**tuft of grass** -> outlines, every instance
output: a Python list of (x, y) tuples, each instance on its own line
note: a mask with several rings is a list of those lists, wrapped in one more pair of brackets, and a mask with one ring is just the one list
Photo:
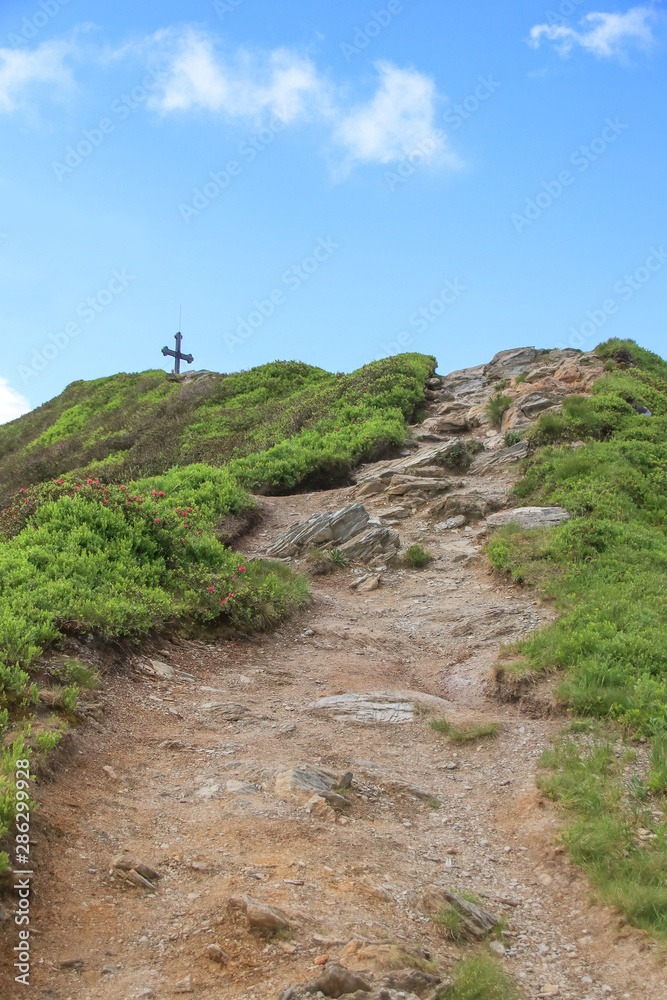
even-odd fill
[(521, 995), (517, 987), (503, 969), (498, 961), (481, 954), (464, 959), (452, 969), (452, 985), (441, 995), (448, 1000), (519, 1000)]
[(88, 667), (77, 660), (73, 660), (66, 664), (67, 677), (81, 688), (93, 691), (98, 690), (101, 686), (101, 677), (98, 669), (94, 667)]
[(527, 378), (527, 372), (521, 372), (515, 379), (515, 384), (520, 384), (525, 382)]
[(453, 907), (447, 906), (431, 917), (432, 921), (441, 933), (452, 940), (457, 941), (462, 939), (464, 935), (463, 930), (465, 921), (462, 915)]
[(445, 735), (453, 742), (469, 742), (485, 738), (496, 735), (498, 728), (498, 723), (482, 723), (463, 728), (454, 727), (447, 719), (431, 720), (430, 727), (437, 732)]
[(486, 415), (491, 425), (500, 428), (504, 415), (511, 405), (512, 401), (510, 397), (503, 395), (502, 392), (498, 392), (489, 399), (485, 410)]
[(430, 563), (433, 557), (424, 548), (420, 543), (415, 543), (408, 547), (404, 554), (404, 560), (408, 566), (414, 569), (423, 569)]
[(504, 437), (504, 443), (507, 448), (522, 441), (524, 436), (521, 432), (517, 431), (507, 431)]

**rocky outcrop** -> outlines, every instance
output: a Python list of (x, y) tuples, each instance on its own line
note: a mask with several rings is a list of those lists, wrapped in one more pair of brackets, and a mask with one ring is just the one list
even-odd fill
[(369, 514), (361, 503), (355, 503), (344, 507), (333, 513), (314, 514), (307, 521), (295, 525), (280, 537), (267, 551), (268, 555), (280, 558), (294, 555), (309, 546), (339, 545), (360, 532), (369, 524)]
[(332, 513), (314, 515), (306, 521), (293, 526), (273, 543), (267, 551), (268, 557), (287, 558), (301, 554), (307, 548), (339, 549), (346, 559), (352, 561), (366, 561), (379, 558), (387, 560), (396, 554), (400, 546), (399, 535), (378, 520), (371, 520), (368, 512), (361, 503), (354, 503)]
[(484, 366), (484, 374), (489, 380), (513, 379), (529, 369), (540, 355), (550, 353), (546, 351), (539, 351), (532, 347), (525, 347), (498, 352), (493, 358), (491, 362)]

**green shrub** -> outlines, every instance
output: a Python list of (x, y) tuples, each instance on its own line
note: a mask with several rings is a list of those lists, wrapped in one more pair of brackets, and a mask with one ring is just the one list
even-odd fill
[(40, 752), (47, 753), (57, 746), (62, 738), (62, 732), (56, 731), (41, 731), (37, 737), (37, 747)]
[(432, 555), (426, 551), (420, 543), (414, 543), (407, 548), (404, 554), (404, 560), (408, 566), (414, 569), (421, 569), (426, 567), (432, 560)]
[(515, 379), (515, 384), (520, 384), (525, 382), (527, 378), (527, 372), (521, 372)]
[(523, 434), (518, 431), (507, 431), (504, 437), (504, 443), (506, 447), (510, 447), (518, 443), (523, 440)]
[(62, 689), (60, 697), (61, 702), (65, 710), (70, 713), (74, 713), (78, 707), (79, 689), (78, 684), (74, 683)]
[(505, 413), (511, 405), (512, 401), (510, 397), (504, 395), (500, 392), (498, 392), (489, 399), (485, 411), (488, 419), (492, 426), (500, 427)]

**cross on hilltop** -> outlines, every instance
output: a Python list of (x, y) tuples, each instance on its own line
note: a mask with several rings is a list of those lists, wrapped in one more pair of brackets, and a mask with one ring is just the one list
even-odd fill
[(182, 340), (182, 335), (179, 331), (175, 336), (176, 348), (175, 350), (170, 349), (166, 346), (162, 348), (162, 352), (163, 356), (172, 356), (175, 360), (174, 373), (178, 375), (180, 374), (180, 364), (181, 360), (185, 361), (189, 364), (193, 364), (194, 358), (192, 354), (184, 354), (181, 352)]

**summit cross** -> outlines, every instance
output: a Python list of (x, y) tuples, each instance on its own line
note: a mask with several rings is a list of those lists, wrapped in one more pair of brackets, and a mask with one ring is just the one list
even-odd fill
[(189, 364), (193, 364), (194, 358), (191, 354), (185, 354), (181, 352), (182, 340), (182, 335), (179, 331), (175, 336), (176, 350), (172, 350), (167, 347), (162, 347), (162, 354), (165, 356), (172, 356), (175, 360), (174, 373), (178, 375), (180, 374), (180, 361), (185, 361)]

